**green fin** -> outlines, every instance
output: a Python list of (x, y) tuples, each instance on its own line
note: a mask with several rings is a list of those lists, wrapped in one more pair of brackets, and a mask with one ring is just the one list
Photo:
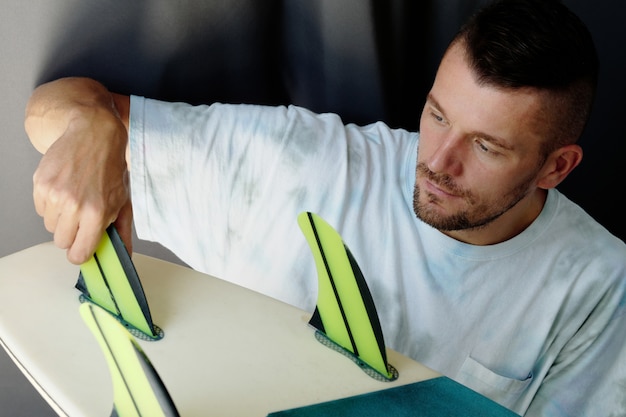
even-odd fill
[(161, 379), (145, 354), (129, 332), (107, 312), (101, 308), (91, 303), (85, 303), (80, 306), (80, 314), (98, 342), (106, 359), (113, 383), (114, 405), (112, 416), (127, 417), (151, 416), (158, 417), (170, 417), (179, 416), (178, 412)]
[[(145, 294), (132, 260), (126, 248), (115, 227), (111, 224), (104, 234), (93, 256), (80, 267), (80, 272), (76, 288), (82, 292), (84, 297), (108, 311), (115, 316), (132, 331), (134, 329), (142, 333), (150, 339), (154, 340), (159, 339), (163, 336), (162, 331), (153, 323)], [(133, 332), (136, 336), (141, 337), (137, 332)]]
[(311, 248), (317, 269), (319, 290), (316, 309), (310, 323), (334, 343), (352, 354), (387, 380), (397, 379), (397, 371), (387, 363), (386, 351), (381, 327), (372, 297), (358, 264), (339, 235), (329, 224), (316, 214), (305, 212), (298, 215), (298, 222)]

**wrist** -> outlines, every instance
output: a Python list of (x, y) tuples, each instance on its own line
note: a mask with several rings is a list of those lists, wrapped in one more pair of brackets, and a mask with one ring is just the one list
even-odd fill
[(58, 138), (64, 135), (71, 124), (84, 120), (90, 120), (96, 123), (111, 121), (110, 117), (116, 118), (127, 131), (128, 125), (128, 98), (110, 93), (103, 85), (96, 81), (86, 78), (64, 78), (41, 85), (35, 89), (26, 107), (24, 127), (34, 147), (43, 155)]
[(125, 166), (128, 170), (127, 158), (128, 140), (128, 132), (126, 126), (121, 119), (115, 109), (109, 106), (98, 106), (77, 104), (70, 110), (66, 113), (67, 121), (66, 130), (61, 135), (76, 143), (78, 147), (78, 142), (82, 142), (82, 145), (97, 151), (114, 158), (118, 158)]

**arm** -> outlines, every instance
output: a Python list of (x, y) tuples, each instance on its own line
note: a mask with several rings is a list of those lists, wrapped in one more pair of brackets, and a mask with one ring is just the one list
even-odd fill
[(56, 246), (67, 250), (67, 256), (70, 261), (77, 264), (84, 262), (93, 252), (105, 228), (114, 222), (130, 251), (132, 214), (128, 184), (128, 120), (129, 98), (111, 93), (102, 85), (92, 80), (81, 78), (66, 78), (42, 85), (34, 91), (26, 107), (25, 129), (35, 148), (44, 154), (33, 178), (33, 194), (36, 212), (43, 217), (45, 228), (53, 234)]

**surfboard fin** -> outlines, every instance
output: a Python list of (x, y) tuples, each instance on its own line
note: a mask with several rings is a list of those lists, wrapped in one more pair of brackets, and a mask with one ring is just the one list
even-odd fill
[(146, 355), (129, 332), (105, 310), (91, 303), (83, 303), (80, 307), (80, 314), (98, 342), (106, 359), (112, 379), (114, 396), (113, 400), (114, 406), (111, 417), (138, 417), (142, 416), (159, 417), (177, 417), (179, 414), (168, 392), (159, 376)]
[(386, 351), (382, 330), (371, 294), (361, 271), (355, 259), (336, 231), (318, 215), (305, 211), (298, 216), (298, 223), (312, 251), (318, 274), (318, 282), (319, 290), (316, 308), (309, 323), (317, 329), (316, 338), (326, 345), (335, 349), (352, 359), (369, 375), (379, 380), (392, 381), (398, 377), (398, 372), (387, 362)]
[(81, 301), (87, 300), (103, 308), (115, 316), (134, 336), (147, 340), (157, 340), (163, 337), (163, 331), (153, 323), (146, 296), (131, 258), (124, 244), (115, 227), (111, 225), (106, 230), (93, 256), (81, 266), (76, 288), (82, 292)]

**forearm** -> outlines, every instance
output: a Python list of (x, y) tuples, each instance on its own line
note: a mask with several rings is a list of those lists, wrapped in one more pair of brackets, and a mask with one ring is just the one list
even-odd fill
[(102, 123), (121, 123), (128, 132), (129, 97), (110, 93), (103, 85), (94, 80), (86, 78), (64, 78), (41, 85), (35, 89), (27, 105), (25, 113), (25, 129), (34, 147), (44, 155), (52, 144), (68, 130), (72, 124), (77, 122), (98, 120)]

